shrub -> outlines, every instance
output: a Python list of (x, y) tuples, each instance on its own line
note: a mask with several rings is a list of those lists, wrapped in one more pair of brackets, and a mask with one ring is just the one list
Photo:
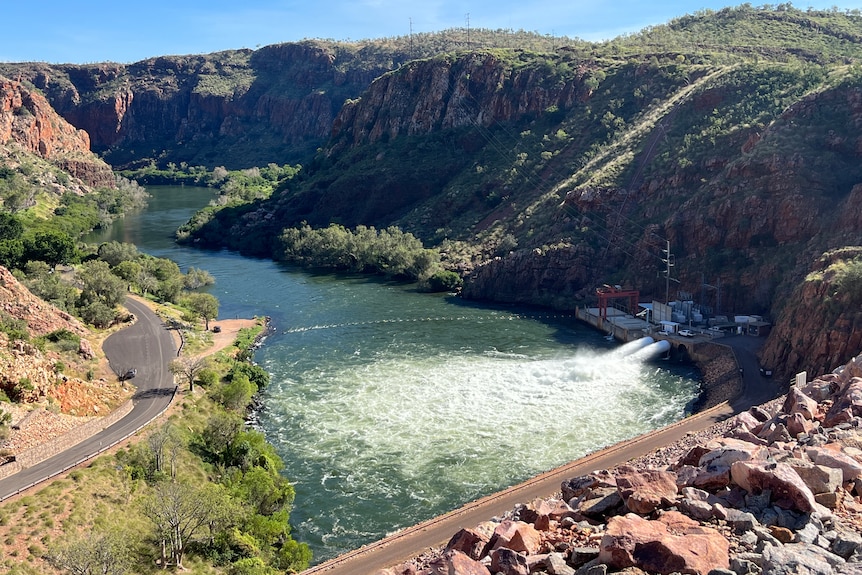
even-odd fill
[(433, 275), (428, 280), (429, 289), (436, 292), (451, 291), (455, 291), (461, 288), (464, 282), (458, 273), (452, 271), (442, 270)]

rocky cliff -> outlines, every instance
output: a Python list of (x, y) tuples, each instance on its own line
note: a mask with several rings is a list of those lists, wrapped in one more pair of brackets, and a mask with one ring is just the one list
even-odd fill
[(62, 117), (91, 134), (93, 148), (116, 167), (153, 161), (242, 168), (271, 163), (293, 163), (307, 158), (328, 137), (336, 115), (346, 99), (357, 96), (373, 79), (407, 58), (398, 49), (364, 52), (361, 46), (310, 41), (204, 55), (158, 57), (132, 64), (52, 65), (37, 63), (0, 65), (0, 72), (19, 78), (42, 90)]
[(6, 146), (13, 144), (25, 152), (37, 155), (91, 186), (114, 186), (114, 176), (109, 166), (90, 152), (90, 141), (87, 132), (72, 125), (57, 114), (44, 96), (23, 86), (20, 82), (0, 77), (0, 141)]
[(771, 335), (761, 353), (761, 360), (764, 365), (775, 369), (776, 373), (786, 379), (803, 370), (815, 373), (824, 371), (826, 366), (843, 364), (858, 349), (862, 348), (862, 294), (858, 280), (862, 255), (862, 248), (856, 247), (832, 251), (819, 258), (804, 280), (797, 286), (778, 319)]
[[(0, 390), (23, 404), (54, 402), (63, 412), (81, 415), (105, 414), (109, 406), (122, 395), (120, 388), (103, 380), (84, 381), (85, 372), (98, 372), (97, 355), (90, 343), (91, 333), (80, 321), (35, 296), (5, 268), (0, 265), (0, 322), (5, 328), (0, 333)], [(67, 353), (35, 342), (37, 338), (62, 331), (71, 335), (78, 345)], [(3, 332), (11, 329), (11, 335)]]

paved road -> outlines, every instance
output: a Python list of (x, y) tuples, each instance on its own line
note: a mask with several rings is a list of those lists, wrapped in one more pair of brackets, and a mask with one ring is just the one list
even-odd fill
[(748, 407), (762, 403), (780, 394), (774, 381), (760, 376), (755, 353), (764, 340), (748, 336), (727, 337), (719, 342), (733, 348), (743, 372), (743, 390), (738, 398), (664, 428), (603, 450), (536, 477), (519, 485), (470, 503), (457, 510), (430, 520), (306, 570), (301, 575), (323, 574), (332, 575), (373, 575), (383, 568), (393, 566), (417, 556), (431, 548), (442, 545), (461, 528), (471, 528), (492, 517), (501, 515), (519, 504), (550, 496), (558, 491), (563, 480), (596, 470), (609, 468), (650, 452), (684, 437), (687, 433), (703, 429)]
[(134, 380), (137, 390), (133, 398), (133, 408), (127, 416), (90, 438), (59, 454), (0, 481), (0, 501), (63, 472), (100, 453), (131, 435), (166, 409), (172, 398), (175, 388), (172, 375), (168, 369), (168, 364), (177, 355), (173, 339), (158, 317), (145, 305), (131, 298), (127, 298), (125, 305), (138, 319), (136, 323), (111, 335), (104, 343), (103, 348), (113, 369), (117, 371), (135, 367), (138, 372)]

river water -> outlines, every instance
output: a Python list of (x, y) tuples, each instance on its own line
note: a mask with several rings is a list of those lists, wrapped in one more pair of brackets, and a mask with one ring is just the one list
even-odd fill
[(697, 392), (697, 373), (692, 369), (632, 355), (568, 315), (536, 310), (470, 305), (446, 294), (420, 294), (412, 287), (365, 278), (309, 273), (266, 260), (248, 259), (232, 253), (195, 250), (174, 244), (172, 231), (212, 197), (211, 191), (185, 187), (152, 187), (149, 207), (89, 236), (88, 242), (116, 240), (133, 243), (146, 253), (175, 260), (185, 272), (191, 266), (208, 270), (217, 280), (209, 290), (220, 300), (220, 318), (270, 316), (275, 330), (254, 357), (273, 377), (264, 395), (260, 426), (286, 463), (285, 474), (295, 483), (297, 495), (291, 518), (294, 538), (312, 546), (315, 564), (516, 483), (602, 447), (681, 419)]

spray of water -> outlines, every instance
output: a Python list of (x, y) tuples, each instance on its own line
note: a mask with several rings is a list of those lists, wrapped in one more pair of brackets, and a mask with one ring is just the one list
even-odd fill
[(695, 392), (694, 382), (663, 381), (646, 362), (667, 344), (647, 338), (605, 353), (583, 348), (566, 357), (541, 357), (493, 349), (440, 350), (391, 343), (366, 352), (358, 342), (353, 344), (359, 351), (334, 362), (263, 363), (273, 377), (264, 426), (289, 463), (288, 473), (297, 483), (297, 507), (292, 515), (305, 541), (311, 541), (318, 559), (330, 557), (504, 487), (605, 446), (678, 419)]

